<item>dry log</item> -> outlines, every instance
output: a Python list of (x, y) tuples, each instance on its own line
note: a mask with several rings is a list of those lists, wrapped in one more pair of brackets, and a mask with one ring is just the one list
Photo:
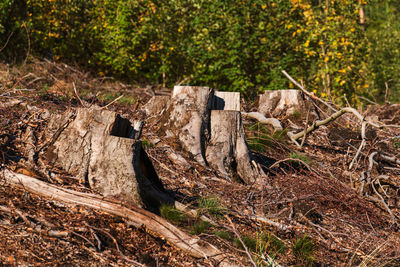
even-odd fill
[(207, 145), (206, 152), (206, 158), (211, 167), (217, 170), (228, 180), (235, 180), (239, 179), (248, 184), (253, 183), (257, 180), (258, 174), (251, 164), (251, 154), (245, 140), (244, 131), (239, 111), (211, 110), (211, 132), (210, 139)]
[(5, 169), (1, 172), (1, 176), (7, 182), (41, 196), (76, 205), (80, 205), (102, 211), (114, 215), (119, 216), (138, 225), (145, 225), (149, 231), (165, 238), (168, 242), (192, 256), (198, 258), (213, 258), (222, 262), (219, 266), (233, 266), (233, 263), (228, 261), (221, 251), (212, 245), (196, 237), (191, 236), (177, 228), (164, 219), (152, 213), (140, 208), (132, 206), (128, 208), (123, 206), (119, 203), (117, 203), (104, 199), (104, 197), (98, 195), (79, 192), (55, 186), (25, 175), (14, 173)]
[(91, 187), (105, 196), (117, 196), (140, 207), (144, 207), (154, 212), (158, 212), (161, 203), (173, 204), (173, 199), (166, 194), (160, 181), (138, 138), (140, 134), (142, 123), (135, 123), (136, 128), (131, 126), (129, 120), (122, 118), (114, 112), (92, 108), (90, 109), (77, 109), (76, 112), (71, 111), (61, 115), (53, 115), (48, 124), (48, 147), (41, 152), (41, 156), (49, 162), (63, 169), (72, 175), (82, 179), (87, 179)]

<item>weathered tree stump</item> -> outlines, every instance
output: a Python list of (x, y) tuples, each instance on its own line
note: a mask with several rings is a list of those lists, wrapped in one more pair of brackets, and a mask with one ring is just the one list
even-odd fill
[(240, 105), (240, 93), (224, 92), (217, 92), (207, 87), (175, 86), (170, 101), (155, 97), (144, 106), (146, 114), (150, 111), (155, 112), (158, 108), (160, 102), (168, 105), (161, 121), (160, 133), (175, 138), (178, 145), (192, 156), (198, 162), (203, 165), (208, 165), (220, 173), (224, 177), (229, 180), (240, 180), (246, 183), (253, 183), (258, 176), (257, 171), (253, 169), (251, 161), (251, 153), (247, 145), (241, 120)]
[(213, 97), (213, 90), (207, 87), (175, 86), (171, 98), (170, 104), (167, 110), (163, 115), (162, 125), (161, 129), (166, 135), (176, 137), (178, 142), (182, 145), (183, 149), (190, 153), (198, 163), (205, 165), (205, 156), (204, 156), (206, 136), (209, 122), (209, 110), (211, 109)]
[(48, 147), (42, 154), (45, 159), (75, 176), (87, 179), (89, 186), (106, 196), (118, 197), (140, 207), (144, 207), (157, 213), (161, 203), (173, 203), (173, 199), (166, 194), (160, 181), (138, 138), (141, 129), (132, 127), (128, 119), (122, 118), (114, 112), (91, 108), (93, 109), (77, 109), (76, 112), (71, 111), (61, 115), (53, 115), (48, 125), (49, 140)]
[(259, 101), (258, 111), (264, 115), (268, 117), (285, 116), (294, 114), (296, 112), (306, 112), (308, 105), (303, 93), (299, 90), (275, 90), (271, 91), (266, 91), (260, 96)]
[(254, 170), (251, 164), (251, 154), (245, 140), (245, 136), (240, 113), (239, 111), (213, 110), (211, 112), (211, 133), (209, 142), (207, 143), (206, 154), (206, 158), (211, 167), (217, 170), (228, 180), (241, 180), (247, 184), (254, 183), (257, 179), (258, 175), (256, 170)]

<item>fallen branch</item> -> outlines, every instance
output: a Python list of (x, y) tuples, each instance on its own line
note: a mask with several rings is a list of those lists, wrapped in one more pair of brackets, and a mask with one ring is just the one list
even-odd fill
[(283, 128), (279, 120), (275, 118), (267, 118), (262, 114), (258, 112), (252, 112), (246, 113), (248, 112), (242, 112), (241, 114), (245, 117), (255, 119), (259, 122), (263, 124), (268, 124), (273, 126), (275, 131), (279, 130), (283, 130)]
[(213, 258), (221, 261), (221, 265), (232, 266), (232, 263), (225, 259), (223, 253), (218, 249), (212, 245), (196, 237), (191, 236), (177, 228), (164, 219), (150, 212), (140, 208), (132, 206), (128, 208), (110, 200), (106, 200), (103, 196), (79, 192), (55, 186), (31, 177), (21, 174), (15, 173), (9, 170), (3, 170), (1, 173), (6, 182), (22, 188), (36, 194), (56, 200), (76, 205), (80, 205), (102, 211), (110, 214), (115, 215), (136, 223), (145, 225), (149, 231), (165, 238), (168, 242), (192, 256), (198, 258)]
[(296, 140), (306, 135), (307, 134), (312, 132), (319, 128), (320, 126), (325, 125), (335, 120), (342, 115), (346, 113), (351, 113), (357, 117), (360, 121), (375, 127), (378, 128), (382, 128), (383, 126), (377, 124), (370, 121), (366, 121), (365, 119), (356, 109), (347, 107), (343, 108), (330, 116), (327, 118), (323, 120), (318, 120), (314, 122), (311, 126), (306, 129), (306, 131), (302, 131), (296, 134), (294, 134), (291, 132), (288, 133), (288, 135), (292, 140)]

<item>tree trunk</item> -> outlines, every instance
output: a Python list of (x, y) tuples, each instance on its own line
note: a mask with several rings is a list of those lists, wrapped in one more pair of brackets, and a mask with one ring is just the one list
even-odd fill
[(71, 111), (61, 115), (53, 115), (48, 125), (48, 133), (52, 135), (48, 147), (41, 155), (48, 161), (63, 169), (72, 175), (87, 179), (89, 186), (106, 196), (119, 197), (140, 207), (144, 207), (158, 213), (161, 203), (173, 204), (173, 199), (166, 194), (160, 181), (138, 138), (141, 130), (141, 125), (136, 130), (127, 119), (122, 118), (114, 112), (91, 108), (93, 109), (77, 109), (76, 113)]

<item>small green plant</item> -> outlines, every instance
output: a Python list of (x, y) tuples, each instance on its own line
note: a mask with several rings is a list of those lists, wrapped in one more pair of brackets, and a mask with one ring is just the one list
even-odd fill
[(393, 146), (396, 148), (400, 148), (400, 138), (399, 137), (395, 137), (393, 140)]
[(307, 164), (310, 164), (311, 163), (311, 159), (306, 155), (298, 152), (291, 152), (289, 156), (292, 159), (297, 159), (302, 161)]
[(269, 252), (269, 253), (278, 254), (284, 253), (287, 249), (286, 246), (283, 241), (273, 234), (271, 233), (267, 233), (261, 232), (263, 233), (258, 234), (258, 242), (265, 245), (265, 250)]
[(198, 222), (192, 226), (192, 229), (190, 233), (194, 235), (197, 235), (205, 232), (210, 228), (211, 224), (209, 222), (201, 220), (202, 221)]
[(217, 217), (223, 215), (225, 212), (225, 208), (223, 207), (217, 197), (209, 197), (207, 198), (200, 198), (199, 201), (199, 206), (200, 212), (206, 212), (215, 217)]
[(312, 264), (314, 260), (313, 255), (315, 253), (316, 247), (313, 240), (308, 235), (304, 235), (303, 237), (297, 239), (292, 247), (293, 254), (294, 254), (298, 262), (307, 263), (305, 264), (310, 265)]
[(182, 221), (184, 217), (183, 213), (175, 208), (175, 207), (171, 205), (163, 204), (160, 208), (160, 212), (161, 216), (169, 221), (174, 223), (178, 223)]
[(150, 140), (144, 139), (140, 142), (142, 143), (142, 147), (145, 148), (153, 147), (155, 145), (149, 141)]
[(214, 234), (219, 237), (226, 240), (230, 241), (232, 238), (230, 233), (226, 231), (215, 231)]
[[(245, 236), (241, 236), (242, 241), (249, 251), (256, 251), (257, 247), (257, 240), (250, 236), (244, 235)], [(244, 249), (242, 242), (236, 237), (234, 240), (235, 245), (240, 248), (243, 249)]]

